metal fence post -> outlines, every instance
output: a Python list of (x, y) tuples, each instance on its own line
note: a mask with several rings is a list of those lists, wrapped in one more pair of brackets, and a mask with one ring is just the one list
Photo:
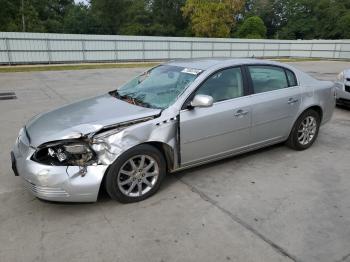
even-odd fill
[(8, 60), (8, 64), (11, 65), (12, 63), (11, 54), (9, 40), (8, 38), (5, 38), (5, 43), (7, 54)]
[(211, 42), (211, 57), (214, 57), (214, 42)]
[(336, 58), (337, 44), (336, 42), (334, 45), (333, 54), (333, 58)]
[(118, 40), (115, 40), (114, 43), (115, 58), (115, 62), (118, 62)]
[(170, 41), (167, 41), (167, 55), (169, 60), (170, 58), (170, 50), (171, 52), (170, 47)]
[(84, 63), (86, 60), (86, 46), (85, 39), (82, 39), (82, 45), (83, 59)]
[(193, 41), (191, 41), (190, 44), (190, 58), (193, 58)]
[(309, 58), (312, 58), (313, 49), (314, 47), (314, 42), (313, 44), (312, 42), (311, 47)]
[(145, 61), (145, 42), (146, 41), (142, 40), (142, 61)]
[(342, 42), (340, 48), (338, 58), (342, 58), (343, 48), (345, 44), (346, 43)]
[(51, 64), (52, 60), (51, 48), (50, 43), (49, 41), (51, 40), (47, 39), (46, 40), (46, 45), (48, 56), (48, 63)]
[(264, 41), (263, 48), (263, 58), (265, 58), (265, 53), (266, 43)]

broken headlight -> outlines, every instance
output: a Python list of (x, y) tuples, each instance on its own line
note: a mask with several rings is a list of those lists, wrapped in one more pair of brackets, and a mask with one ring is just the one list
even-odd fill
[(36, 151), (32, 158), (35, 161), (40, 163), (53, 165), (78, 166), (84, 166), (94, 161), (96, 156), (88, 143), (84, 141), (72, 142), (61, 142), (43, 145)]

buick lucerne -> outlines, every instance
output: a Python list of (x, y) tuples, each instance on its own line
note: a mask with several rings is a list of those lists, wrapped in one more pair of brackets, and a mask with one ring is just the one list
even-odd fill
[(264, 60), (246, 59), (196, 59), (172, 61), (152, 68), (119, 88), (106, 94), (74, 103), (34, 117), (21, 130), (11, 153), (12, 165), (15, 174), (22, 178), (26, 187), (38, 198), (55, 201), (86, 202), (95, 202), (102, 186), (111, 198), (124, 203), (140, 201), (150, 197), (158, 190), (163, 179), (166, 174), (282, 142), (296, 150), (304, 150), (309, 148), (317, 138), (320, 126), (330, 120), (335, 106), (335, 83), (316, 80), (307, 74), (289, 65)]

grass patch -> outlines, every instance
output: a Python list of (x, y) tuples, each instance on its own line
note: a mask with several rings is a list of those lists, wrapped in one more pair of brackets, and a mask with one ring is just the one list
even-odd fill
[[(116, 63), (94, 64), (86, 64), (52, 65), (29, 65), (7, 66), (0, 66), (0, 73), (23, 72), (29, 72), (50, 71), (78, 70), (97, 69), (102, 69), (125, 68), (133, 68), (144, 67), (146, 68), (153, 67), (160, 64), (160, 62), (138, 62), (140, 63), (134, 62), (136, 63)], [(349, 59), (345, 60), (330, 59), (312, 58), (264, 58), (269, 60), (281, 62), (309, 62), (316, 61), (314, 62), (321, 61), (344, 61), (349, 62)]]
[(333, 61), (328, 59), (314, 58), (282, 58), (278, 59), (278, 58), (276, 59), (272, 59), (270, 60), (281, 62), (304, 62), (321, 61)]
[(311, 62), (316, 61), (314, 62), (323, 61), (327, 61), (344, 62), (349, 62), (349, 60), (347, 59), (343, 59), (339, 60), (335, 59), (317, 58), (300, 58), (296, 57), (294, 58), (274, 58), (270, 59), (279, 62)]
[(149, 63), (122, 63), (100, 64), (93, 64), (59, 65), (52, 65), (30, 66), (8, 66), (0, 67), (0, 73), (23, 72), (28, 72), (49, 71), (53, 71), (76, 70), (97, 69), (101, 69), (124, 68), (128, 68), (149, 67), (153, 67), (160, 64), (159, 63), (151, 62)]

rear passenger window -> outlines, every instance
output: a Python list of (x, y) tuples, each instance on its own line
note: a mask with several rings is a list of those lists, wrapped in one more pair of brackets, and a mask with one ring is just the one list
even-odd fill
[(288, 86), (288, 82), (286, 74), (284, 69), (282, 68), (270, 66), (249, 66), (249, 71), (252, 79), (254, 91), (254, 93), (260, 93), (277, 90), (281, 89), (289, 87)]
[(298, 85), (297, 82), (295, 75), (292, 71), (286, 69), (286, 72), (289, 83), (289, 86), (294, 87), (292, 86), (296, 86)]

